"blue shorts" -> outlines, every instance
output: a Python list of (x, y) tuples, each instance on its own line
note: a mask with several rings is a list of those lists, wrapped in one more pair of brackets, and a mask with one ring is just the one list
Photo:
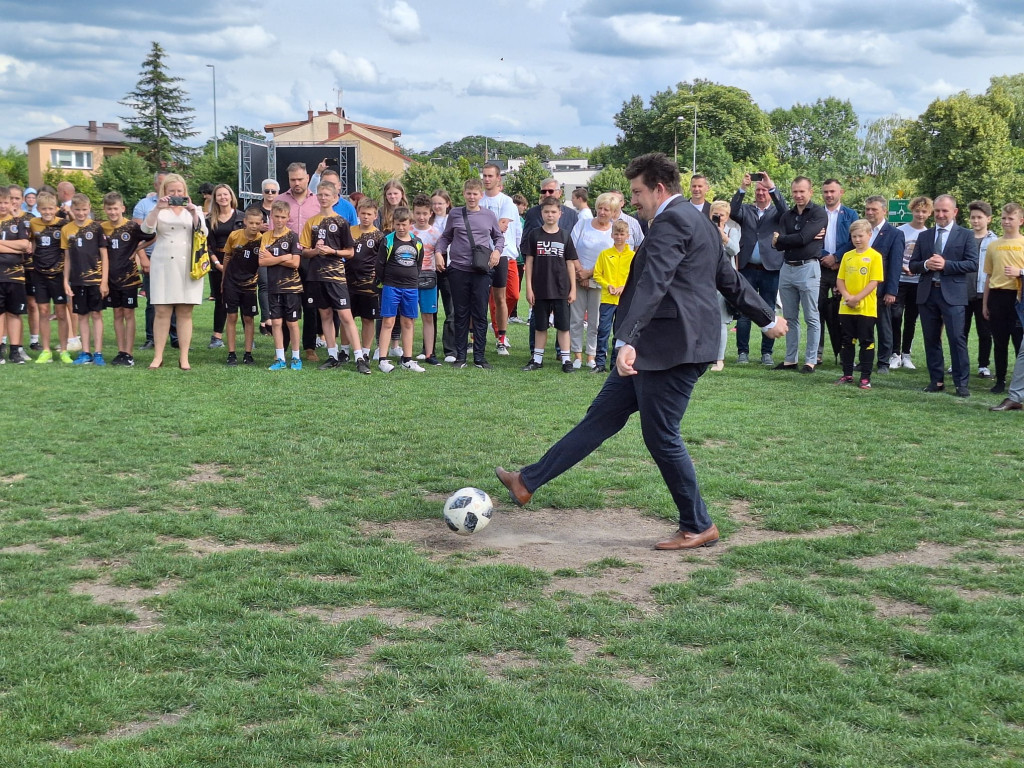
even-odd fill
[(419, 304), (420, 312), (424, 314), (436, 314), (438, 310), (438, 290), (436, 286), (434, 288), (424, 289), (418, 289), (419, 297)]
[(398, 288), (386, 285), (382, 287), (381, 298), (381, 317), (394, 317), (398, 315), (414, 319), (418, 317), (418, 310), (419, 290), (415, 288)]

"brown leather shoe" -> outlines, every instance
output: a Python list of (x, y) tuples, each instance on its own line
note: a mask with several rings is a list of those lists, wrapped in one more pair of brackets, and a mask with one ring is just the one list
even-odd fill
[(657, 543), (654, 548), (658, 550), (679, 550), (714, 546), (719, 540), (719, 532), (716, 525), (712, 523), (712, 526), (701, 533), (694, 533), (678, 530), (671, 538)]
[(1024, 404), (1015, 401), (1009, 398), (1005, 398), (1001, 403), (990, 408), (989, 410), (998, 412), (1005, 411), (1020, 410), (1024, 409)]
[(496, 476), (508, 490), (511, 500), (518, 506), (523, 506), (529, 503), (532, 497), (532, 493), (528, 491), (522, 482), (520, 472), (511, 472), (507, 471), (501, 467), (496, 467), (495, 472)]

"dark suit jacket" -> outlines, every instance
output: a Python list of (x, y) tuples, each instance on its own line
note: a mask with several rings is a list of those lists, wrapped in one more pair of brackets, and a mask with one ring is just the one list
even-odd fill
[(730, 218), (741, 227), (740, 249), (736, 266), (741, 270), (749, 264), (755, 243), (759, 244), (759, 251), (764, 268), (773, 271), (779, 271), (783, 263), (783, 254), (772, 247), (772, 237), (777, 228), (778, 208), (786, 209), (786, 203), (781, 193), (775, 188), (770, 197), (776, 204), (770, 205), (762, 215), (758, 217), (757, 206), (752, 203), (744, 203), (745, 194), (738, 190), (731, 200)]
[[(705, 200), (700, 210), (701, 213), (710, 220), (711, 214), (711, 205), (709, 201)], [(688, 203), (692, 199), (687, 199)], [(691, 205), (692, 208), (692, 202)]]
[[(978, 247), (972, 231), (954, 223), (941, 253), (946, 261), (941, 273), (941, 288), (942, 298), (950, 305), (966, 306), (968, 301), (967, 274), (978, 271)], [(933, 255), (934, 248), (935, 228), (932, 227), (919, 235), (908, 268), (912, 273), (922, 275), (917, 291), (917, 303), (922, 304), (927, 301), (932, 289), (932, 272), (925, 268), (924, 262)]]
[(905, 248), (905, 238), (903, 233), (888, 223), (884, 223), (871, 247), (882, 255), (884, 275), (883, 283), (876, 290), (879, 300), (886, 295), (894, 295), (898, 294), (899, 280), (902, 270), (902, 260)]
[(774, 312), (731, 265), (724, 251), (718, 229), (680, 196), (674, 200), (654, 220), (632, 263), (615, 318), (615, 338), (633, 346), (637, 353), (635, 367), (639, 370), (665, 370), (683, 363), (707, 363), (717, 359), (721, 332), (721, 315), (717, 291), (760, 327), (774, 321)]

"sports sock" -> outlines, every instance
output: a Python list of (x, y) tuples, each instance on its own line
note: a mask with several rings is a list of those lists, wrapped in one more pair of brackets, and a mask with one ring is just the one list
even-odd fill
[(338, 347), (328, 347), (328, 354), (330, 357), (337, 358), (338, 356)]
[(351, 353), (350, 352), (350, 345), (341, 345), (340, 348), (343, 351), (347, 354)]
[(560, 352), (560, 358), (562, 363), (568, 362), (570, 358), (570, 353), (564, 350)]
[(408, 363), (410, 362), (412, 358), (407, 356), (403, 356), (402, 355), (401, 360), (403, 364)]
[(34, 335), (30, 334), (30, 343), (38, 343), (39, 341), (39, 335), (37, 334)]
[(280, 360), (285, 360), (285, 351), (283, 347), (275, 349), (276, 354), (276, 358)]
[(360, 349), (356, 349), (354, 353), (355, 360), (364, 359), (365, 355), (364, 354), (364, 350)]
[(543, 362), (544, 349), (539, 349), (535, 348), (533, 352), (533, 361), (539, 364)]

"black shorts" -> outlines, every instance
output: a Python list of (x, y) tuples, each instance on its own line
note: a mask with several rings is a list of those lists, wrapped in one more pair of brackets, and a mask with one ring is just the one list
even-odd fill
[(222, 289), (222, 303), (227, 314), (240, 314), (244, 317), (255, 317), (258, 313), (259, 309), (256, 290), (245, 290), (230, 284), (223, 284)]
[(72, 311), (78, 315), (83, 315), (95, 312), (102, 312), (104, 305), (104, 300), (101, 296), (100, 291), (100, 287), (96, 285), (89, 285), (87, 286), (72, 286)]
[(308, 302), (311, 298), (317, 309), (330, 309), (337, 310), (352, 309), (347, 284), (342, 282), (323, 282), (309, 282), (305, 284), (305, 295)]
[(0, 284), (0, 313), (6, 313), (14, 315), (23, 315), (27, 313), (27, 297), (25, 287), (22, 283), (5, 282)]
[(67, 296), (65, 292), (63, 275), (47, 276), (33, 269), (29, 274), (36, 300), (40, 304), (47, 304), (51, 301), (55, 304), (67, 304)]
[(506, 288), (508, 281), (508, 257), (501, 256), (496, 266), (491, 271), (492, 288)]
[(270, 319), (281, 319), (287, 322), (297, 322), (302, 315), (302, 295), (295, 293), (273, 293), (269, 295)]
[(139, 285), (125, 288), (111, 288), (105, 301), (106, 308), (124, 308), (134, 310), (138, 305), (138, 301)]
[(557, 331), (570, 331), (570, 309), (567, 299), (535, 299), (533, 310), (533, 325), (535, 331), (546, 331), (549, 327), (549, 315), (554, 314), (554, 326)]
[(380, 298), (379, 294), (353, 293), (351, 296), (351, 308), (353, 316), (368, 320), (376, 320), (380, 315)]

